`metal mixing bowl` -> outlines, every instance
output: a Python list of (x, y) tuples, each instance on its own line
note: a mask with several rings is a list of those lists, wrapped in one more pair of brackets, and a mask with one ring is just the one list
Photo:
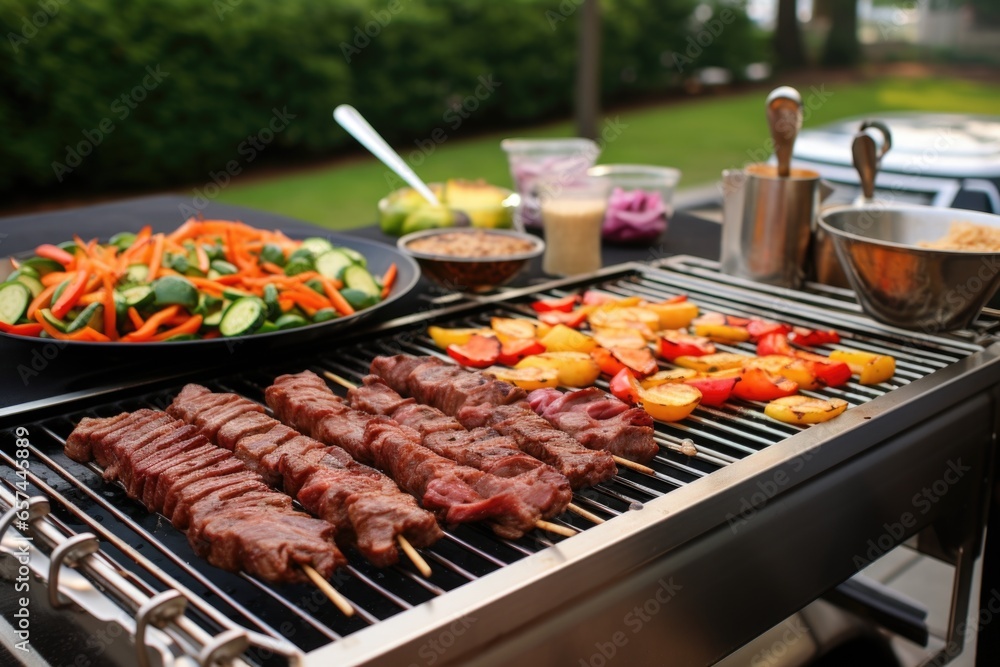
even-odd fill
[(925, 248), (918, 245), (921, 241), (933, 241), (945, 236), (953, 222), (966, 221), (974, 224), (1000, 228), (1000, 216), (963, 210), (907, 205), (832, 206), (820, 215), (819, 224), (833, 240), (838, 257), (863, 309), (876, 320), (904, 328), (929, 332), (946, 331), (964, 328), (972, 322), (1000, 285), (1000, 252), (955, 251)]

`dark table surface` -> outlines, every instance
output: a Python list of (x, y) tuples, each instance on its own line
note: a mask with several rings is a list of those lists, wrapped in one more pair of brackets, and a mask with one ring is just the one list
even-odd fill
[[(121, 355), (68, 347), (55, 351), (51, 344), (42, 355), (43, 345), (0, 337), (0, 419), (44, 403), (48, 398), (92, 390), (97, 387), (126, 385), (157, 377), (219, 364), (219, 360), (196, 354), (151, 354), (133, 350)], [(172, 231), (184, 221), (183, 205), (191, 202), (181, 196), (152, 196), (75, 209), (13, 217), (0, 218), (0, 255), (9, 255), (31, 250), (39, 244), (66, 241), (75, 233), (85, 238), (107, 238), (118, 231), (137, 231), (147, 223), (156, 231)], [(605, 244), (602, 261), (608, 266), (631, 261), (648, 261), (672, 255), (685, 254), (716, 258), (719, 250), (719, 225), (678, 212), (671, 221), (669, 229), (660, 241), (642, 246), (618, 246)], [(246, 208), (212, 203), (204, 211), (205, 218), (238, 219), (258, 227), (280, 229), (291, 234), (329, 236), (332, 232), (292, 218)], [(419, 300), (436, 289), (423, 280), (413, 292), (380, 314), (380, 320), (410, 313), (425, 302)], [(514, 282), (516, 286), (547, 280), (537, 260)], [(225, 365), (253, 363), (261, 353), (258, 349), (242, 352), (238, 348), (226, 357)], [(342, 233), (391, 244), (396, 242), (372, 226)], [(296, 354), (309, 351), (297, 347)], [(363, 326), (373, 324), (368, 319)]]

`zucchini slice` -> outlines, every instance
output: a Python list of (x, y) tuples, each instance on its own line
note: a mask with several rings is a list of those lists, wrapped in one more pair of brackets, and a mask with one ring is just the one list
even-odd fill
[(326, 252), (333, 249), (334, 247), (328, 240), (320, 237), (311, 237), (303, 240), (300, 249), (305, 249), (311, 252), (314, 257), (318, 257)]
[(100, 332), (103, 328), (103, 305), (98, 302), (87, 305), (66, 327), (66, 333), (72, 333), (81, 329), (88, 325)]
[(28, 286), (18, 281), (13, 281), (0, 284), (0, 321), (9, 324), (14, 324), (24, 316), (32, 299), (32, 293)]
[(342, 275), (347, 268), (355, 265), (354, 261), (340, 249), (333, 249), (319, 256), (315, 262), (315, 267), (318, 272), (326, 278), (335, 279), (341, 279)]
[(199, 302), (199, 292), (192, 282), (182, 277), (170, 275), (159, 278), (152, 283), (156, 306), (160, 307), (172, 305), (179, 305), (191, 312), (195, 310)]
[(228, 337), (252, 334), (261, 327), (266, 318), (266, 307), (263, 301), (256, 297), (244, 297), (236, 300), (228, 307), (223, 315), (219, 324), (219, 329), (222, 336)]
[(32, 295), (32, 298), (37, 297), (44, 289), (44, 285), (39, 281), (37, 277), (24, 273), (22, 273), (16, 277), (16, 281), (21, 283), (28, 287)]
[(152, 287), (148, 285), (136, 285), (119, 291), (126, 308), (133, 307), (138, 310), (153, 303), (155, 299), (155, 295)]
[(353, 265), (345, 268), (342, 279), (346, 287), (359, 290), (378, 300), (381, 294), (381, 287), (371, 274), (363, 267), (359, 265)]

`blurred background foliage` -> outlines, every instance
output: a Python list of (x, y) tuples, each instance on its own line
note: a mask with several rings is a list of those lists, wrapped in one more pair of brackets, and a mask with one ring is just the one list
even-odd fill
[[(269, 145), (263, 163), (292, 162), (336, 154), (343, 146), (355, 147), (330, 117), (332, 109), (341, 102), (353, 103), (389, 140), (411, 142), (440, 128), (449, 132), (485, 76), (500, 83), (497, 94), (479, 95), (463, 132), (507, 128), (567, 115), (571, 108), (576, 56), (577, 0), (281, 0), (0, 0), (0, 20), (7, 43), (0, 50), (0, 118), (7, 134), (0, 146), (0, 191), (41, 192), (60, 184), (53, 162), (67, 163), (69, 149), (101, 142), (72, 172), (62, 174), (62, 187), (89, 192), (151, 187), (163, 188), (206, 181), (206, 174), (235, 159), (245, 168), (249, 160), (238, 152), (242, 141), (266, 127), (276, 108), (296, 117)], [(671, 54), (683, 51), (701, 34), (698, 66), (724, 66), (739, 76), (746, 64), (767, 59), (766, 39), (747, 18), (741, 1), (719, 0), (710, 16), (693, 0), (602, 0), (602, 97), (609, 104), (659, 95), (680, 87), (684, 81)], [(149, 67), (165, 75), (132, 110), (119, 101), (141, 85)], [(734, 13), (722, 39), (704, 38), (705, 25), (725, 9)], [(106, 118), (114, 127), (106, 134), (98, 129)]]

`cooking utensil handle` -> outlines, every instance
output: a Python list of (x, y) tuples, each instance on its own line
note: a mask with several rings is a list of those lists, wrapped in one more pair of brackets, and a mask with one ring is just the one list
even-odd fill
[(891, 133), (887, 125), (881, 121), (873, 120), (864, 120), (858, 130), (864, 131), (870, 128), (879, 130), (883, 136), (883, 141), (882, 146), (877, 156), (877, 167), (880, 166), (881, 158), (890, 150), (892, 142)]
[(800, 94), (794, 88), (787, 86), (781, 86), (770, 93), (766, 100), (766, 114), (777, 160), (779, 177), (786, 178), (790, 175), (790, 167), (794, 143), (802, 124), (802, 103)]
[[(859, 203), (866, 204), (874, 201), (874, 184), (881, 159), (888, 151), (891, 146), (891, 134), (887, 126), (879, 121), (866, 120), (861, 125), (858, 132), (853, 139), (852, 148), (853, 163), (858, 172), (863, 195)], [(878, 130), (883, 136), (882, 149), (878, 149), (871, 130)]]
[(431, 205), (439, 206), (440, 202), (435, 195), (396, 152), (392, 149), (378, 133), (353, 106), (342, 104), (335, 108), (333, 115), (334, 119), (350, 134), (426, 199)]

